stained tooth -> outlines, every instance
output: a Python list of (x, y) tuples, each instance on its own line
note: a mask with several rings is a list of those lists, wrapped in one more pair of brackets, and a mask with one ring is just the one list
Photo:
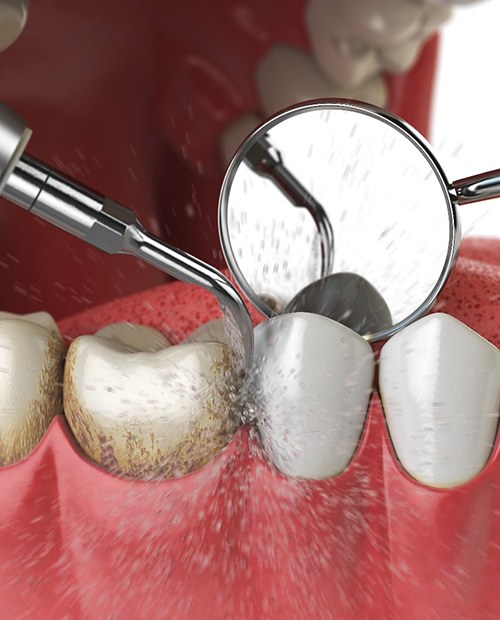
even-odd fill
[(83, 336), (73, 342), (68, 353), (64, 381), (64, 404), (66, 417), (77, 440), (90, 459), (114, 473), (137, 477), (160, 477), (184, 474), (205, 464), (228, 443), (237, 425), (233, 409), (233, 381), (227, 346), (219, 343), (200, 343), (182, 344), (155, 352), (130, 352), (130, 348), (122, 343), (98, 336)]
[(418, 321), (393, 337), (383, 347), (380, 358), (380, 387), (388, 428), (395, 451), (402, 465), (410, 475), (425, 484), (438, 487), (451, 487), (468, 481), (478, 474), (486, 464), (494, 444), (500, 410), (500, 351), (495, 347), (456, 319), (444, 314), (434, 314)]
[[(55, 415), (62, 412), (62, 385), (64, 346), (57, 329), (48, 329), (35, 321), (32, 315), (31, 318), (0, 318), (0, 466), (17, 462), (29, 454), (40, 440)], [(56, 326), (51, 316), (44, 313), (37, 313), (36, 321)]]
[(306, 100), (324, 98), (351, 98), (382, 106), (387, 103), (387, 90), (381, 77), (377, 76), (356, 87), (344, 87), (333, 84), (323, 74), (310, 55), (296, 48), (282, 44), (278, 44), (262, 59), (257, 68), (257, 84), (263, 109), (266, 115), (270, 115), (292, 104)]
[(206, 342), (218, 342), (227, 345), (227, 339), (222, 319), (218, 319), (216, 320), (210, 321), (202, 325), (186, 337), (183, 342), (185, 343)]
[(128, 322), (121, 322), (108, 325), (96, 332), (96, 336), (110, 339), (123, 344), (131, 350), (146, 352), (152, 352), (164, 349), (171, 345), (170, 341), (162, 334), (157, 330), (148, 326), (141, 325)]
[(325, 317), (304, 313), (295, 313), (272, 318), (255, 328), (256, 347), (255, 394), (257, 409), (262, 412), (259, 427), (262, 443), (272, 463), (284, 474), (297, 477), (319, 479), (337, 475), (345, 469), (353, 456), (361, 434), (372, 388), (374, 362), (371, 348), (364, 339), (346, 327)]

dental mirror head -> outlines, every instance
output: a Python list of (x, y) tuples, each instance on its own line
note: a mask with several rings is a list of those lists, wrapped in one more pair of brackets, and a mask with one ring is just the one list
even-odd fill
[(285, 312), (301, 310), (323, 314), (354, 329), (369, 341), (386, 339), (430, 310), (449, 274), (457, 253), (459, 234), (456, 212), (457, 192), (449, 183), (425, 140), (405, 122), (383, 110), (357, 102), (333, 100), (306, 103), (283, 111), (264, 123), (241, 146), (228, 168), (221, 191), (219, 206), (219, 226), (224, 254), (237, 283), (254, 306), (268, 317)]

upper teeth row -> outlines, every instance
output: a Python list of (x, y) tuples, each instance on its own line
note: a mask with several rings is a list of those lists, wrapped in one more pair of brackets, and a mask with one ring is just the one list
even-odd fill
[[(201, 327), (181, 344), (173, 347), (163, 336), (151, 328), (126, 324), (110, 325), (93, 336), (78, 337), (70, 347), (64, 373), (64, 411), (78, 442), (89, 457), (111, 471), (137, 477), (180, 475), (205, 464), (228, 443), (238, 424), (234, 395), (236, 390), (221, 322), (214, 322)], [(403, 467), (414, 477), (427, 485), (447, 487), (466, 482), (479, 473), (487, 462), (494, 443), (500, 408), (500, 351), (457, 320), (445, 314), (433, 314), (413, 324), (387, 342), (380, 354), (379, 384), (388, 427), (394, 448)], [(308, 478), (323, 478), (341, 474), (353, 457), (361, 435), (372, 390), (375, 364), (372, 349), (360, 336), (340, 324), (318, 315), (298, 313), (276, 317), (256, 327), (256, 360), (251, 379), (252, 393), (261, 441), (271, 461), (286, 475)], [(0, 312), (0, 464), (14, 463), (30, 453), (43, 434), (53, 416), (60, 412), (64, 349), (54, 321), (44, 312), (20, 317)]]
[[(415, 61), (425, 41), (450, 16), (450, 7), (438, 2), (416, 2), (412, 0), (352, 0), (348, 2), (337, 0), (307, 0), (304, 15), (305, 28), (310, 42), (311, 52), (283, 43), (274, 44), (256, 65), (255, 76), (261, 111), (265, 118), (293, 104), (308, 100), (324, 98), (343, 98), (354, 99), (383, 107), (387, 104), (388, 94), (381, 72), (387, 70), (397, 74), (408, 70)], [(224, 161), (228, 163), (241, 142), (262, 121), (254, 112), (232, 122), (222, 133), (220, 144)]]

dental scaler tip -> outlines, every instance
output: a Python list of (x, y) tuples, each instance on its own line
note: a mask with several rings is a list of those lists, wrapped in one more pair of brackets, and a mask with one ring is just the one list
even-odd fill
[(284, 165), (281, 152), (271, 143), (268, 135), (264, 134), (256, 140), (246, 154), (244, 160), (253, 172), (272, 181), (287, 199), (296, 207), (301, 207), (306, 209), (314, 219), (320, 240), (322, 267), (321, 273), (322, 277), (329, 275), (333, 269), (334, 247), (334, 232), (329, 218), (324, 208), (300, 182), (296, 176)]
[(31, 133), (21, 118), (0, 102), (0, 193), (2, 197), (97, 248), (109, 254), (126, 254), (133, 255), (179, 280), (201, 286), (216, 296), (221, 304), (230, 312), (240, 331), (245, 365), (249, 369), (253, 356), (253, 328), (250, 316), (241, 296), (227, 278), (215, 268), (153, 236), (144, 229), (132, 210), (57, 172), (24, 152)]

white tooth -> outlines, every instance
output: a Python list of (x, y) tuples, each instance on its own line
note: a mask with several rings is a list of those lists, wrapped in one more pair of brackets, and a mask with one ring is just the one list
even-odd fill
[(218, 319), (216, 320), (210, 321), (202, 325), (186, 337), (183, 342), (186, 343), (213, 342), (218, 342), (227, 345), (227, 339), (224, 327), (223, 319)]
[(6, 49), (15, 41), (22, 31), (26, 22), (28, 10), (28, 0), (0, 0), (0, 52)]
[(348, 328), (325, 317), (306, 313), (294, 313), (273, 318), (255, 327), (255, 367), (254, 384), (256, 405), (262, 416), (259, 426), (263, 446), (273, 464), (284, 474), (302, 478), (322, 479), (340, 474), (347, 466), (354, 454), (362, 431), (372, 387), (374, 364), (373, 352), (366, 341)]
[(411, 40), (394, 48), (391, 48), (381, 51), (381, 57), (383, 62), (384, 68), (393, 73), (402, 73), (411, 68), (416, 60), (422, 46), (422, 42), (419, 40)]
[(7, 465), (19, 461), (32, 451), (43, 435), (55, 415), (62, 412), (62, 383), (64, 352), (64, 346), (58, 332), (31, 321), (20, 318), (1, 318), (0, 323), (0, 465)]
[(21, 315), (4, 311), (0, 311), (0, 319), (20, 319), (34, 323), (43, 327), (50, 331), (54, 331), (58, 334), (60, 333), (57, 325), (53, 317), (49, 313), (42, 311)]
[(130, 352), (125, 345), (99, 336), (83, 336), (74, 341), (69, 350), (65, 368), (64, 385), (64, 405), (66, 417), (79, 444), (91, 459), (114, 473), (137, 477), (154, 477), (184, 474), (205, 464), (228, 443), (236, 426), (232, 405), (233, 381), (227, 347), (219, 343), (180, 344), (157, 352)]
[(386, 105), (387, 99), (387, 91), (383, 79), (377, 76), (356, 87), (341, 87), (330, 82), (323, 74), (310, 55), (296, 48), (282, 44), (277, 44), (263, 57), (257, 68), (257, 84), (263, 110), (268, 116), (292, 104), (311, 99), (330, 98), (346, 98), (355, 99), (380, 106)]
[(416, 2), (412, 0), (353, 0), (346, 2), (335, 0), (309, 0), (305, 12), (305, 20), (314, 56), (322, 70), (333, 82), (346, 86), (356, 86), (371, 78), (384, 69), (400, 71), (410, 66), (417, 56), (425, 40), (449, 15), (449, 10), (436, 3)]
[(385, 344), (381, 351), (379, 384), (388, 427), (395, 451), (402, 465), (410, 475), (425, 484), (438, 487), (450, 487), (466, 482), (478, 474), (487, 462), (495, 439), (500, 407), (500, 351), (495, 347), (456, 319), (444, 314), (434, 314), (416, 322), (393, 337)]
[(141, 325), (128, 322), (120, 322), (107, 325), (96, 332), (96, 336), (110, 339), (121, 343), (131, 350), (146, 352), (152, 352), (164, 349), (172, 344), (165, 336), (155, 329), (148, 326)]

